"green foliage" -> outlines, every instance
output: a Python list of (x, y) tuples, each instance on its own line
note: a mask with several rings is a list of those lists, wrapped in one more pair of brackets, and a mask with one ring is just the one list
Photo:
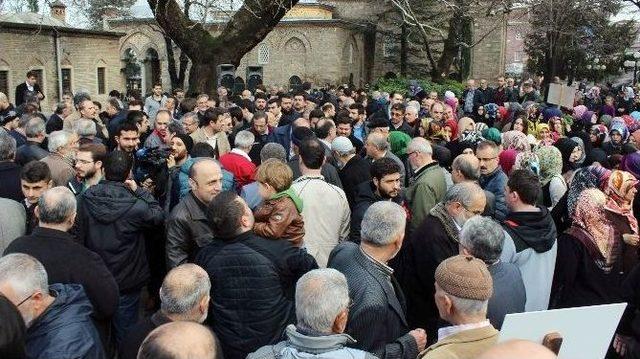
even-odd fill
[[(445, 80), (441, 83), (435, 83), (428, 79), (415, 79), (423, 90), (428, 93), (435, 90), (441, 98), (447, 90), (451, 91), (459, 98), (460, 98), (464, 89), (464, 84), (453, 80)], [(379, 91), (391, 93), (393, 91), (405, 94), (409, 92), (410, 83), (410, 79), (399, 77), (390, 79), (380, 78), (374, 83), (373, 88)]]

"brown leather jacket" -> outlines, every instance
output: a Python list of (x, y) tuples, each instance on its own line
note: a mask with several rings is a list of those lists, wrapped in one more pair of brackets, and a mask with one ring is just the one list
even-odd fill
[(254, 229), (254, 233), (262, 237), (270, 239), (285, 239), (289, 241), (294, 245), (298, 247), (302, 246), (305, 232), (303, 219), (301, 215), (298, 211), (295, 204), (291, 198), (286, 196), (280, 198), (272, 199), (265, 201), (261, 207), (254, 214), (255, 220)]

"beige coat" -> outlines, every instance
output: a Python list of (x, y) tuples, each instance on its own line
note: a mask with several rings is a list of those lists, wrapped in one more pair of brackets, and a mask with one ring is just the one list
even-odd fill
[(473, 359), (497, 343), (499, 331), (490, 325), (480, 328), (472, 329), (453, 334), (430, 346), (418, 355), (418, 359)]
[(223, 155), (227, 153), (231, 150), (230, 144), (226, 135), (224, 132), (219, 132), (214, 135), (210, 138), (208, 138), (203, 128), (199, 128), (190, 135), (193, 140), (194, 144), (202, 142), (206, 142), (211, 144), (211, 142), (215, 143), (214, 148), (218, 154), (218, 158)]

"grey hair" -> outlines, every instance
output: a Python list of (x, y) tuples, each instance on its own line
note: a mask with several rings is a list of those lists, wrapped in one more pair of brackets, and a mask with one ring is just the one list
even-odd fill
[(489, 264), (493, 263), (499, 259), (504, 245), (505, 235), (500, 225), (488, 217), (475, 216), (466, 221), (462, 229), (460, 236), (460, 243), (475, 257), (484, 261)]
[(467, 159), (466, 155), (458, 155), (453, 161), (451, 166), (453, 170), (458, 170), (462, 174), (464, 178), (468, 180), (477, 181), (480, 177), (480, 166), (475, 166), (469, 161)]
[(9, 284), (18, 297), (22, 298), (31, 295), (38, 291), (42, 293), (48, 293), (48, 275), (43, 265), (35, 258), (29, 255), (20, 253), (4, 255), (0, 260), (0, 283), (5, 283)]
[(70, 132), (62, 130), (58, 131), (50, 132), (48, 139), (48, 148), (49, 152), (55, 152), (62, 147), (66, 146), (68, 144), (71, 134)]
[(185, 119), (191, 118), (195, 118), (195, 122), (198, 123), (199, 120), (198, 120), (196, 112), (189, 112), (185, 114), (180, 118), (180, 123), (184, 123)]
[(167, 130), (171, 133), (175, 134), (184, 135), (185, 133), (184, 127), (182, 125), (179, 121), (172, 120), (167, 126)]
[(421, 107), (419, 102), (415, 100), (412, 100), (408, 102), (406, 107), (405, 109), (405, 113), (409, 108), (413, 108), (414, 110), (417, 115)]
[(463, 182), (453, 185), (446, 193), (443, 202), (446, 204), (457, 202), (461, 203), (465, 208), (469, 208), (477, 198), (480, 195), (485, 196), (484, 192), (481, 187), (477, 184), (473, 182)]
[(15, 156), (17, 148), (16, 140), (13, 137), (3, 130), (3, 131), (0, 135), (0, 161), (4, 161), (13, 160)]
[(430, 155), (433, 155), (433, 149), (429, 142), (425, 139), (420, 137), (417, 137), (412, 139), (408, 145), (407, 149), (407, 153), (413, 152), (417, 152)]
[(246, 149), (251, 147), (255, 141), (255, 137), (253, 133), (249, 131), (245, 130), (238, 132), (235, 138), (235, 147), (237, 148), (241, 148)]
[(96, 124), (92, 120), (88, 119), (80, 119), (75, 122), (73, 127), (75, 132), (78, 136), (83, 137), (96, 136), (97, 132)]
[(392, 243), (398, 235), (404, 233), (406, 224), (406, 213), (404, 209), (396, 203), (388, 201), (379, 201), (372, 204), (366, 211), (363, 218), (361, 226), (361, 240), (374, 246), (381, 247)]
[(465, 298), (461, 298), (447, 293), (447, 295), (451, 300), (456, 311), (465, 315), (472, 316), (482, 314), (486, 314), (488, 306), (488, 300), (483, 301), (479, 300)]
[(18, 123), (19, 127), (24, 129), (27, 125), (28, 123), (31, 119), (36, 118), (41, 119), (38, 115), (34, 114), (23, 114), (20, 118)]
[(76, 213), (77, 206), (75, 197), (69, 189), (65, 187), (59, 186), (45, 191), (38, 201), (39, 219), (41, 223), (52, 224), (61, 224), (71, 216)]
[(372, 133), (367, 137), (367, 141), (371, 144), (377, 149), (381, 151), (388, 150), (390, 145), (385, 137), (379, 134), (373, 133)]
[(202, 299), (202, 298), (209, 295), (211, 288), (211, 283), (208, 275), (202, 268), (195, 264), (187, 263), (178, 266), (174, 268), (166, 275), (159, 292), (161, 303), (161, 310), (166, 314), (188, 314)]
[(263, 147), (260, 152), (260, 157), (262, 162), (272, 158), (277, 159), (283, 162), (286, 162), (286, 151), (282, 145), (278, 143), (272, 142), (270, 143), (266, 143)]
[(25, 134), (27, 138), (34, 138), (41, 134), (46, 133), (46, 128), (44, 120), (39, 117), (31, 117), (27, 122), (25, 128)]
[(335, 269), (329, 268), (317, 269), (308, 272), (301, 277), (296, 284), (295, 303), (297, 322), (297, 326), (312, 331), (328, 334), (332, 333), (332, 327), (336, 318), (340, 313), (349, 306), (349, 295), (348, 284), (345, 275)]

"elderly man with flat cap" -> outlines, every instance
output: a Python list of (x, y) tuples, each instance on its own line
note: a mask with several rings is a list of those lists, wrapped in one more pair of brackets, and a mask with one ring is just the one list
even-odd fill
[(488, 301), (493, 292), (493, 284), (491, 276), (484, 262), (471, 256), (459, 255), (447, 259), (438, 266), (435, 275), (435, 285), (436, 289), (435, 298), (439, 313), (442, 319), (452, 325), (439, 329), (437, 342), (426, 349), (417, 357), (420, 359), (451, 358), (474, 358), (496, 344), (499, 332), (492, 326), (486, 316)]

